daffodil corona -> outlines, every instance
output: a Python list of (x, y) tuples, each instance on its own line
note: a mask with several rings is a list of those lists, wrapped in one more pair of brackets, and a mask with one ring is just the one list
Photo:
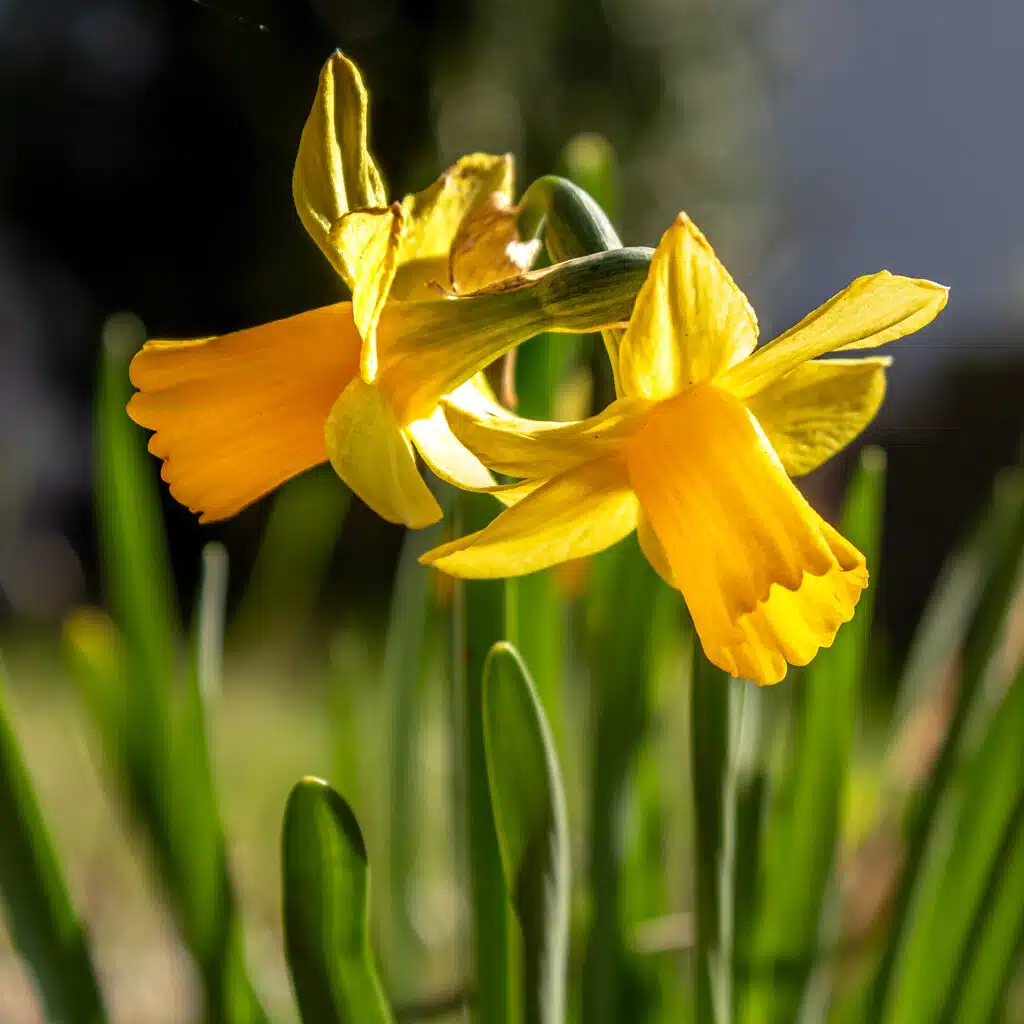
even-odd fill
[(602, 550), (635, 530), (650, 564), (684, 596), (709, 660), (731, 674), (769, 685), (784, 678), (788, 664), (805, 665), (851, 616), (869, 577), (863, 555), (813, 510), (789, 478), (811, 471), (850, 442), (871, 420), (884, 397), (886, 357), (819, 360), (831, 351), (879, 346), (923, 327), (945, 306), (947, 289), (935, 283), (895, 276), (885, 271), (857, 280), (780, 337), (758, 348), (755, 312), (691, 220), (681, 214), (660, 242), (617, 354), (618, 399), (590, 420), (568, 424), (532, 422), (495, 409), (473, 411), (448, 403), (445, 412), (456, 436), (492, 470), (523, 480), (500, 493), (513, 504), (484, 529), (427, 553), (422, 560), (458, 577), (514, 576)]
[(416, 467), (416, 450), (438, 476), (462, 487), (486, 487), (494, 481), (483, 465), (456, 440), (437, 404), (440, 397), (481, 410), (495, 404), (478, 371), (520, 342), (543, 330), (590, 331), (627, 318), (648, 256), (638, 249), (615, 262), (580, 261), (526, 274), (538, 243), (519, 241), (512, 199), (512, 158), (477, 154), (462, 158), (426, 190), (388, 205), (380, 174), (368, 150), (368, 100), (358, 69), (339, 52), (323, 68), (315, 102), (303, 131), (293, 177), (293, 195), (301, 222), (352, 291), (352, 300), (212, 339), (148, 342), (131, 363), (131, 380), (138, 390), (127, 407), (133, 420), (154, 431), (149, 449), (164, 461), (162, 473), (174, 496), (207, 521), (228, 517), (296, 474), (327, 459), (350, 488), (386, 519), (419, 528), (441, 518), (441, 509)]

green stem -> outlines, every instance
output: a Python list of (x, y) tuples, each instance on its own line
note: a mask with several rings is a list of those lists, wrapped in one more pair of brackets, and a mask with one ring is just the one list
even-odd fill
[[(512, 1020), (512, 940), (514, 923), (503, 873), (489, 790), (483, 728), (482, 687), (484, 663), (491, 646), (505, 637), (507, 608), (505, 584), (499, 581), (468, 580), (457, 583), (455, 605), (455, 676), (463, 711), (461, 760), (465, 802), (469, 884), (471, 904), (471, 934), (476, 996), (473, 1016), (481, 1024), (509, 1024)], [(482, 528), (494, 517), (496, 502), (489, 496), (462, 492), (456, 501), (456, 529), (461, 536)]]

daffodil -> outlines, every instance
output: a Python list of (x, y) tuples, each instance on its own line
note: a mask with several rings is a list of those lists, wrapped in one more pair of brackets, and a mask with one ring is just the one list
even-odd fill
[(646, 557), (664, 579), (683, 593), (707, 658), (728, 673), (769, 685), (785, 677), (788, 664), (805, 665), (851, 616), (868, 579), (864, 556), (811, 508), (789, 477), (807, 473), (848, 444), (874, 416), (884, 395), (886, 357), (819, 359), (830, 351), (876, 347), (924, 327), (945, 304), (947, 289), (935, 283), (880, 273), (858, 279), (783, 335), (758, 348), (755, 312), (692, 221), (681, 214), (660, 242), (617, 353), (619, 397), (598, 416), (572, 424), (536, 423), (498, 411), (476, 412), (449, 405), (446, 412), (455, 434), (494, 471), (523, 479), (503, 495), (514, 503), (484, 529), (428, 552), (422, 560), (458, 577), (514, 576), (602, 550), (635, 530)]
[(512, 158), (477, 154), (463, 158), (427, 189), (388, 206), (380, 175), (368, 150), (367, 94), (356, 67), (338, 52), (324, 68), (313, 108), (303, 131), (293, 177), (293, 195), (302, 223), (352, 291), (352, 300), (223, 336), (184, 341), (150, 340), (132, 361), (130, 375), (137, 390), (127, 408), (134, 421), (154, 431), (149, 449), (164, 461), (162, 472), (173, 496), (208, 521), (229, 517), (295, 474), (329, 459), (339, 476), (383, 518), (418, 528), (440, 519), (441, 510), (417, 468), (415, 450), (436, 474), (463, 487), (485, 487), (494, 482), (488, 471), (456, 440), (437, 404), (440, 398), (479, 409), (495, 404), (478, 371), (520, 342), (542, 330), (588, 331), (627, 318), (648, 257), (639, 249), (618, 264), (581, 261), (525, 274), (534, 246), (519, 241), (511, 202)]

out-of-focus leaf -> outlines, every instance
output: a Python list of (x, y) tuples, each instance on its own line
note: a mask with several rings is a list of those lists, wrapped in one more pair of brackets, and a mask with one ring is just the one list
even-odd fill
[(1018, 804), (1015, 819), (1011, 824), (1002, 849), (990, 873), (986, 897), (977, 909), (967, 951), (946, 1004), (943, 1024), (965, 1021), (993, 1021), (1002, 1019), (999, 1012), (1024, 947), (1024, 807)]
[(970, 623), (964, 647), (957, 704), (934, 765), (917, 803), (910, 809), (904, 865), (893, 904), (891, 924), (883, 952), (867, 998), (865, 1016), (870, 1021), (887, 1020), (896, 1003), (900, 966), (909, 945), (918, 898), (936, 860), (936, 852), (946, 840), (942, 826), (958, 762), (963, 755), (963, 741), (968, 723), (976, 730), (983, 725), (985, 713), (992, 711), (989, 696), (1000, 667), (1002, 644), (1009, 612), (1018, 593), (1024, 554), (1024, 476), (1016, 472), (1003, 477), (996, 490), (992, 542), (988, 547), (984, 588)]
[(70, 1024), (98, 1024), (107, 1019), (82, 924), (74, 911), (59, 863), (20, 750), (6, 706), (6, 677), (0, 662), (0, 864), (0, 887), (5, 905), (7, 924), (12, 940), (32, 970), (49, 1017)]
[(745, 696), (746, 681), (733, 679), (707, 661), (698, 643), (694, 645), (694, 665), (691, 683), (690, 752), (694, 792), (695, 874), (694, 884), (695, 926), (695, 1019), (699, 1021), (732, 1021), (734, 1010), (734, 946), (738, 777), (737, 757)]
[[(508, 1024), (512, 1019), (512, 968), (514, 923), (503, 873), (488, 784), (483, 725), (482, 691), (486, 658), (493, 644), (507, 638), (507, 615), (512, 598), (505, 582), (494, 580), (466, 580), (456, 583), (454, 652), (456, 761), (463, 790), (456, 793), (455, 807), (465, 808), (472, 921), (471, 926), (476, 992), (474, 1019), (482, 1024)], [(492, 496), (465, 492), (456, 497), (456, 530), (459, 536), (483, 528), (500, 509)]]
[(230, 628), (229, 649), (233, 650), (256, 641), (261, 650), (288, 650), (308, 623), (331, 561), (350, 503), (350, 493), (329, 468), (316, 468), (282, 485), (273, 498), (262, 540), (245, 593)]
[[(854, 619), (839, 630), (832, 647), (821, 651), (806, 669), (781, 685), (794, 687), (795, 705), (787, 759), (770, 807), (762, 846), (759, 914), (749, 950), (748, 979), (739, 1002), (741, 1020), (760, 1021), (795, 1021), (821, 945), (823, 909), (837, 849), (869, 643), (874, 587), (863, 594)], [(878, 579), (884, 502), (885, 460), (881, 450), (864, 449), (848, 490), (840, 525), (842, 532), (865, 554), (873, 579)]]
[(553, 738), (527, 670), (513, 646), (499, 643), (491, 650), (485, 666), (483, 704), (485, 745), (490, 789), (505, 879), (523, 934), (523, 968), (522, 1004), (525, 1024), (560, 1024), (566, 1017), (566, 977), (569, 937), (570, 855), (565, 799)]
[(431, 623), (430, 581), (433, 570), (418, 563), (419, 556), (440, 542), (437, 528), (406, 532), (394, 584), (384, 653), (383, 682), (387, 688), (392, 708), (392, 731), (390, 757), (390, 778), (388, 863), (392, 928), (389, 962), (397, 979), (401, 979), (402, 989), (394, 993), (396, 998), (416, 987), (414, 953), (419, 945), (410, 916), (411, 901), (409, 887), (417, 851), (421, 798), (416, 770), (422, 722), (420, 715), (426, 639)]
[(634, 539), (630, 538), (592, 559), (592, 584), (587, 611), (586, 653), (592, 679), (593, 731), (590, 755), (590, 793), (588, 886), (592, 897), (592, 911), (584, 963), (581, 1018), (591, 1024), (615, 1024), (624, 1019), (642, 1020), (644, 995), (630, 950), (631, 943), (622, 915), (623, 814), (628, 800), (630, 775), (648, 724), (652, 630), (658, 592), (663, 585), (648, 565)]
[(283, 906), (286, 951), (301, 1015), (306, 1024), (386, 1024), (394, 1019), (377, 974), (369, 934), (369, 903), (370, 873), (365, 845), (356, 817), (347, 803), (326, 782), (308, 777), (295, 785), (286, 804), (282, 836)]
[[(166, 750), (159, 724), (164, 720), (176, 663), (176, 644), (181, 631), (172, 588), (169, 556), (161, 522), (156, 484), (156, 462), (147, 454), (144, 432), (129, 420), (124, 408), (131, 392), (127, 364), (145, 339), (145, 327), (130, 313), (113, 314), (104, 324), (96, 412), (96, 509), (105, 586), (111, 610), (123, 634), (132, 666), (132, 681), (128, 693), (133, 759), (150, 764), (150, 779), (155, 778)], [(146, 800), (160, 800), (160, 794), (149, 793)]]
[(1000, 867), (1006, 850), (1011, 850), (1021, 833), (1021, 808), (1024, 804), (1024, 666), (995, 715), (977, 755), (954, 783), (959, 790), (951, 802), (957, 803), (948, 823), (952, 839), (938, 869), (929, 873), (920, 883), (894, 982), (893, 1002), (885, 1020), (909, 1024), (937, 1020), (963, 974), (984, 934), (988, 892), (1002, 883)]

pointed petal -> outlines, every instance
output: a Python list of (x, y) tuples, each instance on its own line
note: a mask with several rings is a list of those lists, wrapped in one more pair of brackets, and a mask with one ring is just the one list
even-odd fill
[(830, 643), (841, 622), (849, 618), (867, 578), (863, 558), (820, 518), (789, 480), (758, 425), (738, 400), (716, 387), (705, 384), (655, 407), (629, 446), (627, 460), (631, 480), (663, 550), (673, 578), (684, 595), (707, 658), (726, 671), (764, 683), (777, 682), (785, 673), (786, 660), (803, 665), (819, 647)]
[(456, 437), (494, 471), (513, 477), (551, 477), (585, 461), (615, 453), (643, 423), (643, 414), (650, 404), (640, 399), (622, 399), (614, 402), (599, 414), (586, 420), (570, 423), (536, 421), (516, 416), (504, 410), (491, 410), (482, 413), (459, 408), (446, 401), (445, 412)]
[(619, 378), (624, 394), (656, 399), (666, 398), (693, 384), (708, 381), (751, 353), (756, 345), (757, 323), (751, 306), (713, 252), (709, 243), (689, 218), (681, 213), (662, 239), (654, 255), (647, 278), (637, 298), (633, 314), (619, 348)]
[(482, 463), (464, 447), (452, 432), (442, 410), (439, 406), (430, 417), (415, 421), (407, 426), (406, 431), (425, 462), (439, 478), (457, 487), (470, 490), (486, 489), (495, 486), (494, 479)]
[(512, 156), (508, 154), (497, 156), (478, 153), (462, 157), (425, 190), (405, 197), (403, 204), (408, 226), (402, 244), (402, 262), (440, 256), (447, 259), (460, 224), (472, 208), (490, 194), (496, 192), (511, 199), (514, 172)]
[(346, 303), (307, 312), (287, 319), (218, 337), (188, 341), (150, 340), (131, 362), (131, 382), (139, 389), (128, 404), (128, 413), (138, 424), (155, 431), (149, 443), (150, 451), (165, 461), (161, 473), (173, 496), (207, 522), (231, 516), (287, 479), (327, 458), (322, 426), (336, 398), (357, 371), (358, 336), (353, 326), (350, 305)]
[(726, 373), (720, 384), (741, 398), (749, 398), (803, 362), (836, 350), (877, 347), (919, 330), (930, 322), (946, 305), (948, 288), (930, 281), (896, 276), (883, 271), (859, 278), (784, 334), (760, 348), (749, 358)]
[(838, 359), (809, 361), (800, 365), (752, 397), (746, 404), (756, 418), (789, 475), (794, 478), (812, 471), (853, 441), (874, 418), (885, 394), (885, 369), (891, 362), (890, 357), (871, 357), (857, 360)]
[(621, 460), (606, 458), (584, 463), (551, 480), (499, 515), (491, 524), (480, 531), (434, 549), (421, 557), (421, 561), (456, 576), (485, 578), (523, 575), (555, 564), (601, 551), (620, 540), (635, 528), (638, 507)]
[(420, 528), (440, 520), (442, 511), (419, 473), (411, 444), (395, 419), (386, 401), (377, 389), (355, 377), (334, 404), (327, 419), (325, 430), (327, 450), (332, 466), (344, 482), (370, 507), (385, 520), (404, 524), (411, 528)]
[(368, 99), (358, 68), (339, 52), (335, 52), (322, 69), (316, 98), (303, 130), (293, 174), (293, 197), (298, 214), (307, 231), (342, 276), (347, 278), (348, 268), (330, 238), (331, 228), (347, 211), (385, 205), (387, 201), (380, 175), (368, 150)]
[(332, 228), (330, 238), (343, 262), (346, 280), (351, 284), (355, 323), (363, 339), (360, 363), (361, 374), (367, 383), (372, 383), (377, 374), (377, 325), (395, 278), (405, 215), (397, 203), (390, 207), (360, 210), (345, 215)]

